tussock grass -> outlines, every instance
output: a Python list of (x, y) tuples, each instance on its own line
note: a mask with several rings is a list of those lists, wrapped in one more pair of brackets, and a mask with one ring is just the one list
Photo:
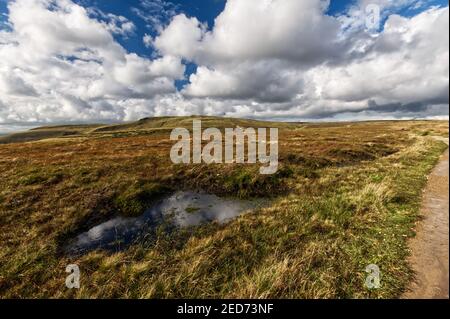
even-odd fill
[[(390, 122), (303, 124), (280, 125), (280, 170), (273, 176), (258, 175), (258, 165), (172, 165), (169, 160), (170, 142), (166, 131), (150, 131), (146, 128), (135, 134), (136, 127), (120, 126), (121, 135), (110, 136), (110, 128), (94, 129), (82, 137), (48, 139), (37, 142), (0, 145), (0, 297), (127, 298), (236, 298), (390, 298), (399, 296), (413, 275), (406, 261), (408, 253), (406, 240), (414, 235), (413, 228), (418, 215), (421, 192), (429, 172), (446, 146), (427, 135), (448, 135), (448, 122), (411, 121), (407, 122)], [(160, 195), (176, 189), (201, 188), (214, 193), (245, 198), (254, 197), (272, 197), (271, 205), (241, 216), (226, 224), (209, 224), (168, 234), (163, 228), (156, 230), (155, 239), (139, 242), (118, 254), (96, 251), (77, 257), (66, 256), (59, 251), (62, 244), (74, 235), (116, 214), (136, 215)], [(79, 264), (81, 271), (81, 288), (76, 290), (65, 289), (65, 266), (70, 263)], [(381, 269), (381, 288), (369, 291), (365, 286), (365, 267), (373, 262)], [(170, 126), (177, 122), (155, 124), (147, 118), (139, 125)], [(431, 131), (425, 135), (419, 131)]]

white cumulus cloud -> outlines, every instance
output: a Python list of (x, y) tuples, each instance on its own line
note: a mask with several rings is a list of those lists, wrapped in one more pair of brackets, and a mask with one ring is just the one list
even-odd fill
[[(8, 4), (9, 13), (8, 18), (11, 29), (0, 31), (0, 99), (7, 111), (2, 112), (0, 122), (31, 121), (58, 121), (123, 120), (125, 111), (119, 102), (125, 99), (153, 98), (159, 94), (166, 94), (175, 92), (174, 80), (183, 77), (184, 67), (179, 58), (167, 55), (157, 59), (149, 60), (128, 52), (113, 39), (112, 32), (118, 32), (117, 27), (91, 17), (86, 9), (68, 0), (16, 0)], [(122, 21), (121, 30), (132, 29), (123, 18), (113, 18)]]
[[(332, 117), (336, 119), (365, 118), (448, 117), (449, 55), (449, 8), (430, 7), (425, 0), (404, 0), (396, 2), (385, 0), (369, 1), (379, 5), (386, 22), (380, 29), (367, 31), (362, 22), (361, 9), (369, 2), (361, 0), (338, 16), (327, 15), (328, 0), (228, 0), (224, 9), (210, 26), (194, 17), (176, 13), (177, 9), (162, 0), (145, 0), (132, 11), (152, 27), (152, 36), (145, 34), (142, 41), (149, 50), (150, 59), (129, 52), (115, 40), (114, 36), (128, 37), (136, 33), (136, 25), (127, 18), (84, 7), (69, 0), (13, 0), (8, 3), (7, 25), (0, 32), (0, 123), (27, 123), (131, 120), (146, 116), (199, 114), (288, 119), (316, 119)], [(198, 65), (182, 90), (176, 90), (175, 80), (184, 79), (186, 61)], [(420, 11), (416, 16), (404, 17), (392, 13), (407, 6)], [(156, 8), (164, 8), (159, 16)]]

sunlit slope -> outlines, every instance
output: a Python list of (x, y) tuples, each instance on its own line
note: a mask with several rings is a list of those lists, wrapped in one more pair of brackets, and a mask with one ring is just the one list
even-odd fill
[(69, 125), (46, 126), (37, 128), (24, 132), (16, 133), (0, 137), (0, 144), (9, 143), (33, 141), (51, 138), (59, 138), (110, 135), (121, 134), (125, 133), (132, 134), (141, 134), (152, 133), (158, 131), (171, 130), (178, 127), (192, 128), (192, 120), (202, 120), (202, 128), (213, 127), (221, 128), (230, 127), (266, 127), (289, 128), (295, 128), (298, 124), (293, 123), (273, 122), (245, 119), (199, 116), (191, 116), (177, 117), (158, 117), (146, 118), (133, 122), (109, 125), (105, 124)]

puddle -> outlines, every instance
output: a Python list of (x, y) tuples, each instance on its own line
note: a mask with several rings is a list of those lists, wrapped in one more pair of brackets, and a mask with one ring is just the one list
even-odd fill
[(118, 251), (125, 248), (134, 242), (144, 239), (147, 235), (151, 236), (153, 230), (159, 225), (163, 223), (167, 223), (173, 228), (181, 228), (198, 225), (215, 221), (219, 223), (223, 223), (232, 219), (251, 209), (262, 206), (263, 201), (253, 201), (225, 198), (221, 198), (215, 195), (198, 192), (181, 191), (173, 194), (161, 200), (147, 210), (140, 217), (116, 217), (98, 225), (85, 232), (80, 234), (75, 238), (65, 247), (65, 251), (69, 254), (81, 254), (92, 250), (99, 249)]

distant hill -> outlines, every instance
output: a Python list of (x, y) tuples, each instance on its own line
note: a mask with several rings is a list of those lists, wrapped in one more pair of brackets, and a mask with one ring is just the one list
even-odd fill
[(54, 138), (72, 136), (83, 135), (102, 125), (96, 124), (98, 125), (70, 125), (48, 126), (34, 128), (24, 132), (20, 132), (7, 135), (0, 136), (0, 144), (34, 141), (39, 140), (50, 138)]
[(121, 124), (105, 126), (97, 128), (92, 132), (115, 132), (120, 131), (143, 130), (168, 129), (172, 129), (177, 127), (192, 128), (192, 120), (202, 120), (202, 127), (215, 127), (220, 128), (241, 126), (242, 127), (282, 127), (295, 126), (295, 124), (280, 122), (266, 121), (246, 119), (208, 116), (166, 116), (164, 117), (158, 117), (144, 118), (132, 123)]
[(282, 128), (297, 127), (299, 123), (292, 123), (254, 120), (248, 119), (233, 118), (206, 116), (165, 116), (163, 117), (156, 117), (144, 118), (134, 122), (110, 125), (106, 124), (68, 125), (45, 126), (32, 129), (28, 131), (16, 133), (4, 136), (0, 136), (0, 144), (33, 141), (51, 138), (78, 137), (83, 136), (94, 136), (107, 134), (130, 133), (137, 133), (156, 132), (164, 130), (171, 130), (177, 127), (192, 128), (192, 121), (198, 119), (202, 121), (202, 128), (213, 127), (221, 128), (230, 127), (273, 127)]

